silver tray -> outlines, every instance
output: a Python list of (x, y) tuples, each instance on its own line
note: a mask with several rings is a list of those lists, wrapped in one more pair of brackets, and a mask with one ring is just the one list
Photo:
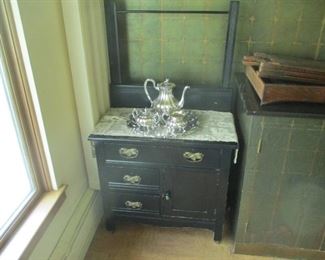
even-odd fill
[[(157, 112), (155, 110), (151, 110), (152, 115), (158, 118), (158, 123), (150, 126), (142, 126), (137, 123), (137, 118), (135, 118), (136, 114), (141, 114), (141, 111), (145, 111), (142, 109), (136, 109), (138, 113), (132, 113), (129, 117), (127, 121), (127, 126), (137, 133), (143, 135), (143, 136), (154, 137), (166, 138), (175, 137), (187, 134), (191, 132), (196, 129), (199, 125), (199, 121), (197, 115), (193, 111), (187, 110), (182, 110), (175, 112), (182, 117), (181, 124), (179, 124), (173, 120), (173, 114), (169, 115), (161, 115)], [(145, 112), (148, 113), (148, 108)]]

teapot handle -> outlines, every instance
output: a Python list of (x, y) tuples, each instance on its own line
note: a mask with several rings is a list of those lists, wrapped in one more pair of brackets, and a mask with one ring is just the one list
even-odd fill
[(158, 90), (158, 86), (157, 88), (155, 80), (151, 79), (146, 79), (144, 83), (144, 88), (146, 95), (152, 105), (153, 101), (150, 96), (148, 92), (147, 87), (148, 82), (151, 82), (152, 83), (154, 88), (157, 90)]

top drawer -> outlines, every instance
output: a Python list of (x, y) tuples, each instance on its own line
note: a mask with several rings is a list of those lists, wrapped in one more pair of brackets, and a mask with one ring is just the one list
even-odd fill
[(152, 144), (143, 144), (128, 142), (119, 142), (104, 143), (104, 159), (106, 162), (113, 161), (138, 162), (151, 163), (157, 164), (158, 163), (181, 166), (219, 168), (220, 166), (221, 150), (219, 149), (204, 148), (186, 145), (172, 146), (159, 146), (154, 143)]

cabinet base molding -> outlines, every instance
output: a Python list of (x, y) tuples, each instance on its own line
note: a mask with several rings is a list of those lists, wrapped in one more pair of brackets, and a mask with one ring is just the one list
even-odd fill
[(141, 216), (141, 217), (125, 215), (114, 215), (113, 221), (112, 219), (108, 219), (107, 223), (105, 224), (114, 224), (111, 222), (117, 223), (120, 221), (130, 221), (138, 223), (157, 225), (161, 226), (174, 227), (191, 227), (204, 228), (212, 230), (216, 229), (215, 228), (215, 221), (203, 221), (187, 219), (178, 219), (167, 217), (145, 217), (145, 218)]
[(235, 243), (234, 250), (234, 254), (243, 254), (252, 255), (267, 256), (287, 258), (296, 258), (300, 259), (321, 260), (325, 259), (325, 251), (312, 250), (310, 249), (294, 248), (283, 246), (271, 244), (259, 244), (239, 243)]

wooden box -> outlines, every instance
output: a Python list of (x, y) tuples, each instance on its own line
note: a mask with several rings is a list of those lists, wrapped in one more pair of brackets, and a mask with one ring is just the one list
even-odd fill
[(258, 74), (256, 69), (252, 66), (246, 66), (245, 72), (247, 77), (251, 83), (255, 91), (261, 100), (260, 104), (262, 105), (271, 103), (282, 102), (304, 102), (321, 103), (325, 103), (325, 86), (319, 85), (304, 85), (292, 82), (278, 81), (267, 79), (260, 78)]

